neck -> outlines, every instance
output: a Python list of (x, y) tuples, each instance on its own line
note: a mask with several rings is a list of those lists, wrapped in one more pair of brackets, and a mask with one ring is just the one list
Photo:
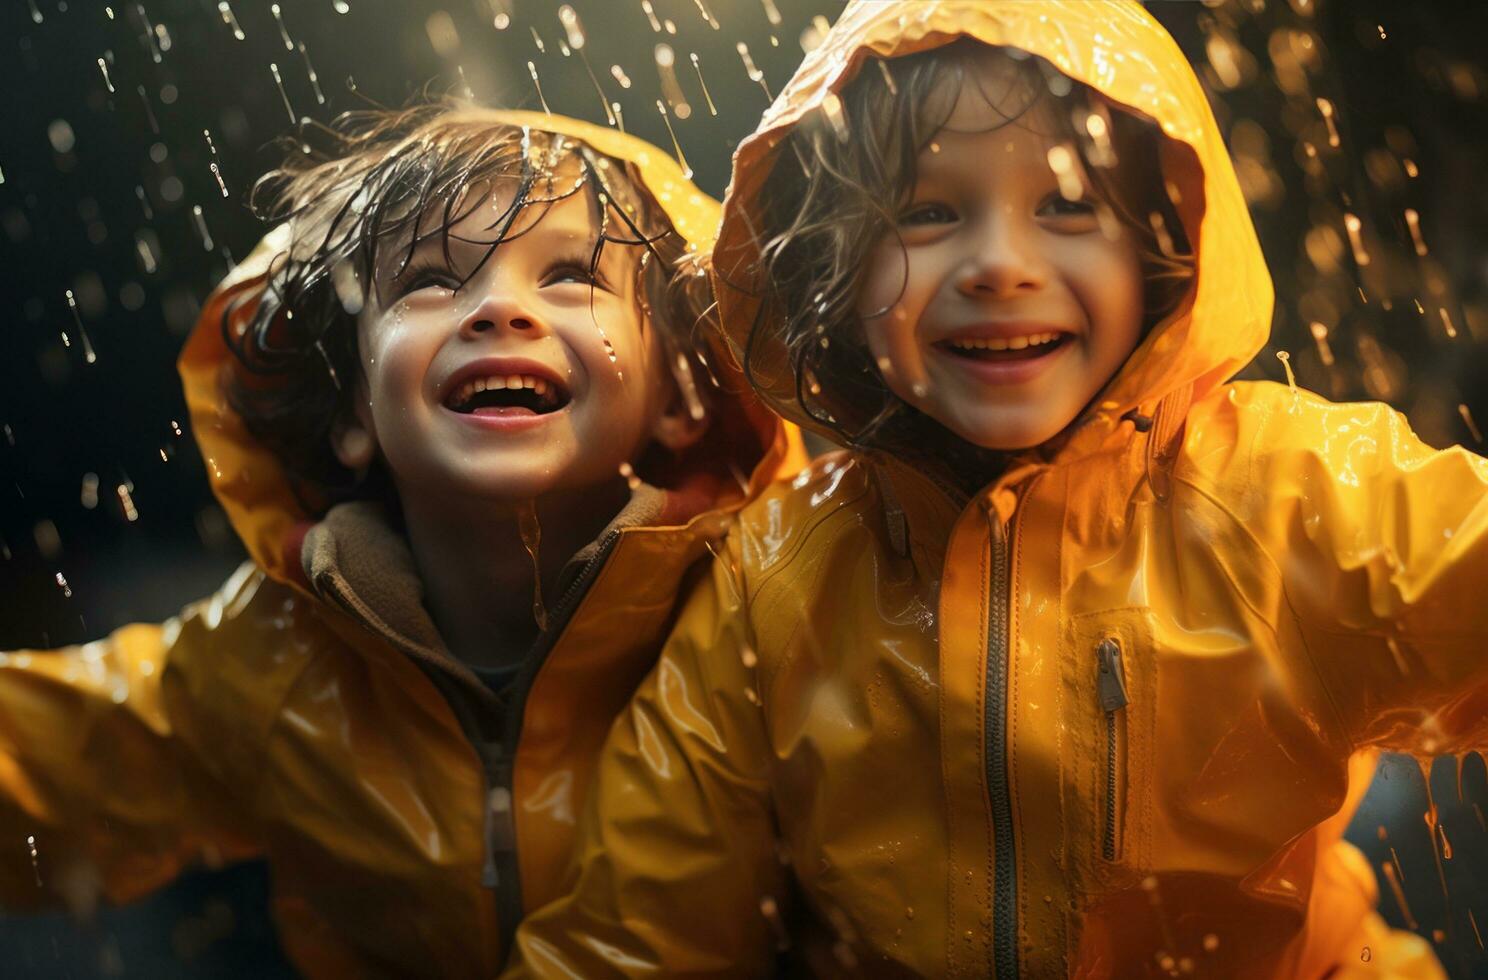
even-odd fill
[(446, 645), (459, 660), (479, 666), (509, 666), (520, 662), (540, 634), (536, 597), (539, 590), (544, 611), (556, 600), (557, 578), (569, 559), (597, 536), (624, 506), (630, 492), (622, 479), (599, 487), (545, 495), (532, 502), (512, 503), (399, 489), (411, 551), (425, 590), (425, 604)]

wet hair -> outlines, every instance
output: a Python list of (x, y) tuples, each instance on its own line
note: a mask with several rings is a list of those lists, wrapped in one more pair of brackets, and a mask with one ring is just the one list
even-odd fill
[[(689, 372), (698, 324), (712, 304), (711, 290), (686, 245), (631, 163), (599, 154), (580, 140), (498, 121), (489, 111), (449, 99), (400, 108), (353, 111), (290, 142), (285, 163), (258, 180), (249, 199), (256, 214), (266, 221), (291, 223), (288, 253), (276, 258), (257, 305), (245, 319), (226, 311), (220, 328), (236, 362), (224, 379), (227, 398), (250, 432), (280, 458), (302, 503), (312, 514), (341, 499), (389, 494), (387, 477), (376, 463), (366, 480), (337, 461), (329, 441), (338, 425), (351, 421), (362, 376), (357, 330), (358, 313), (378, 292), (379, 278), (403, 273), (421, 244), (436, 240), (450, 269), (453, 228), (484, 206), (491, 218), (478, 242), (486, 251), (460, 285), (491, 261), (500, 261), (497, 246), (529, 229), (554, 204), (579, 193), (588, 198), (596, 231), (589, 262), (594, 273), (607, 246), (635, 248), (635, 294), (643, 321), (656, 327), (667, 365)], [(504, 207), (488, 207), (496, 191), (512, 193)]]
[[(997, 465), (998, 454), (970, 446), (896, 396), (886, 384), (869, 351), (857, 306), (870, 255), (884, 234), (896, 234), (896, 211), (908, 201), (917, 180), (916, 159), (947, 121), (961, 91), (974, 85), (1010, 124), (1027, 124), (1041, 105), (1050, 106), (1056, 132), (1046, 134), (1079, 155), (1103, 230), (1125, 229), (1138, 251), (1144, 284), (1144, 334), (1183, 304), (1193, 278), (1194, 258), (1162, 176), (1158, 158), (1161, 134), (1154, 123), (1118, 108), (1040, 59), (1014, 49), (995, 49), (965, 37), (946, 46), (891, 60), (869, 59), (842, 93), (839, 120), (818, 112), (794, 128), (783, 141), (759, 194), (756, 233), (760, 260), (731, 285), (761, 299), (740, 360), (755, 387), (769, 388), (765, 351), (785, 346), (800, 411), (853, 448), (881, 448), (939, 458), (964, 472)], [(988, 92), (971, 68), (992, 50), (1005, 54), (1011, 81), (1002, 92)], [(1094, 113), (1106, 126), (1086, 124)]]

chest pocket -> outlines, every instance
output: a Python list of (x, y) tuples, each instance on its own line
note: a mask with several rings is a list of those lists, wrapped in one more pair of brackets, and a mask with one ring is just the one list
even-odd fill
[(1124, 877), (1149, 864), (1152, 790), (1153, 724), (1158, 693), (1152, 655), (1152, 629), (1149, 609), (1126, 608), (1079, 615), (1073, 620), (1069, 654), (1063, 663), (1067, 688), (1072, 694), (1065, 764), (1079, 813), (1070, 823), (1072, 851), (1095, 863), (1102, 877)]

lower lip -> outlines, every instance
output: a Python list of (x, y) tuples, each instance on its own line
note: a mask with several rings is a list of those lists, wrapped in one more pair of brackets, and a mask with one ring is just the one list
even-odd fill
[(933, 348), (945, 360), (984, 383), (1006, 385), (1023, 383), (1036, 377), (1047, 369), (1075, 343), (1075, 337), (1066, 335), (1066, 339), (1057, 344), (1047, 353), (1033, 358), (1003, 361), (980, 360), (955, 354), (939, 347)]
[(462, 413), (444, 409), (462, 422), (475, 426), (483, 430), (510, 433), (536, 428), (567, 410), (567, 405), (554, 411), (541, 414), (523, 410), (498, 410), (482, 409), (469, 413)]

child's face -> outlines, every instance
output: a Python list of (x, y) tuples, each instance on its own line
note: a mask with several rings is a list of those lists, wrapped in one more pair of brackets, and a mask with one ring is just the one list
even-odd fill
[[(1113, 241), (1103, 232), (1091, 205), (1065, 200), (1050, 162), (1054, 125), (1048, 99), (1013, 123), (978, 91), (1001, 93), (1010, 74), (1004, 57), (989, 49), (964, 87), (945, 126), (918, 159), (918, 181), (897, 225), (901, 240), (889, 231), (871, 254), (860, 303), (869, 346), (892, 390), (968, 442), (988, 449), (1011, 450), (1040, 445), (1067, 427), (1115, 374), (1138, 343), (1143, 316), (1143, 286), (1136, 248), (1124, 234)], [(1065, 155), (1085, 185), (1078, 155)]]
[[(451, 269), (446, 263), (438, 235), (420, 245), (403, 273), (396, 274), (401, 255), (397, 247), (384, 248), (377, 283), (359, 320), (358, 337), (367, 398), (359, 413), (402, 493), (474, 495), (496, 503), (524, 501), (552, 492), (588, 488), (613, 479), (650, 439), (668, 388), (654, 329), (644, 326), (635, 295), (636, 248), (606, 245), (594, 280), (588, 273), (596, 233), (592, 197), (580, 190), (547, 208), (536, 204), (521, 213), (505, 239), (472, 277), (498, 231), (489, 227), (506, 211), (513, 190), (503, 186), (450, 230)], [(559, 189), (571, 187), (577, 170), (554, 179)]]

